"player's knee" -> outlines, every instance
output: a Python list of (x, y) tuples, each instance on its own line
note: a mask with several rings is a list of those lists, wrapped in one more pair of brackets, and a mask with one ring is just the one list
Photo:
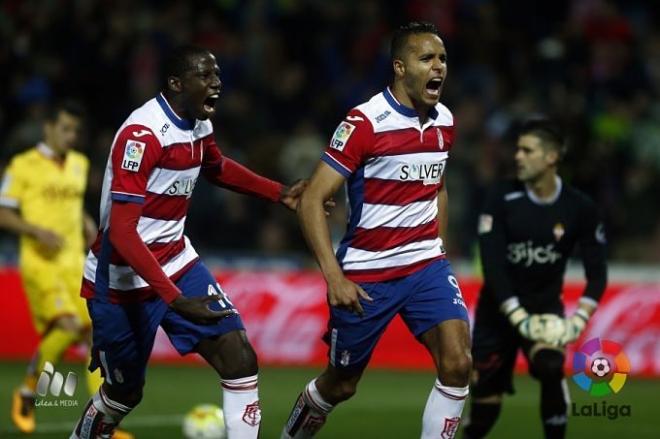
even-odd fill
[(79, 320), (73, 316), (67, 315), (57, 318), (53, 323), (54, 326), (62, 330), (76, 334), (83, 334), (84, 329)]
[(549, 349), (541, 349), (536, 353), (532, 359), (530, 367), (530, 372), (532, 376), (541, 381), (552, 380), (561, 380), (564, 376), (563, 371), (564, 361), (565, 357), (563, 353), (557, 350)]
[(329, 390), (331, 394), (330, 399), (335, 403), (347, 400), (354, 396), (357, 390), (357, 382), (350, 380), (344, 380), (333, 383), (333, 386)]
[(235, 356), (232, 357), (231, 361), (223, 361), (221, 376), (225, 379), (234, 379), (256, 375), (258, 372), (258, 361), (256, 353), (250, 344), (246, 343), (237, 351)]
[(440, 380), (444, 385), (460, 387), (466, 386), (468, 385), (472, 366), (472, 358), (470, 352), (462, 352), (450, 356), (446, 356), (440, 360), (438, 367), (438, 376)]
[(112, 400), (128, 407), (134, 408), (140, 403), (143, 397), (143, 384), (140, 386), (130, 387), (121, 387), (104, 384), (103, 389), (104, 393)]

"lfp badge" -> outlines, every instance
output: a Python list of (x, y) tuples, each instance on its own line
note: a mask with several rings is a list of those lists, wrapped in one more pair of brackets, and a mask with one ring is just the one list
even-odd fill
[(620, 344), (609, 340), (600, 340), (600, 338), (593, 338), (584, 343), (574, 355), (573, 362), (573, 380), (580, 388), (594, 396), (603, 396), (613, 393), (618, 393), (624, 385), (630, 369), (630, 363)]

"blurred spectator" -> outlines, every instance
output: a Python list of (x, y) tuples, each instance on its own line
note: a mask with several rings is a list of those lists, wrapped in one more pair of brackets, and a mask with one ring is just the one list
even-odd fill
[[(0, 94), (0, 170), (12, 153), (33, 145), (38, 137), (43, 102), (65, 94), (80, 98), (90, 110), (88, 153), (92, 161), (88, 210), (97, 214), (102, 171), (113, 131), (133, 107), (151, 97), (158, 88), (160, 56), (173, 45), (192, 42), (212, 48), (218, 57), (223, 85), (216, 126), (221, 146), (259, 171), (288, 182), (307, 176), (338, 121), (349, 108), (387, 85), (388, 47), (380, 43), (400, 24), (411, 19), (432, 20), (443, 32), (450, 63), (448, 82), (443, 100), (456, 114), (458, 140), (447, 177), (452, 195), (451, 227), (454, 238), (448, 245), (453, 258), (473, 256), (476, 214), (484, 189), (498, 176), (509, 171), (510, 126), (524, 114), (541, 113), (560, 119), (571, 137), (570, 159), (564, 168), (564, 178), (596, 199), (604, 210), (611, 239), (611, 257), (632, 262), (659, 262), (660, 211), (654, 191), (660, 180), (660, 16), (652, 4), (635, 0), (513, 1), (503, 2), (435, 0), (350, 1), (290, 0), (147, 1), (137, 6), (134, 2), (9, 0), (0, 4), (0, 78), (5, 86)], [(203, 207), (190, 213), (188, 230), (203, 236), (208, 252), (221, 245), (244, 251), (306, 252), (293, 217), (276, 218), (243, 198), (220, 195), (202, 184)], [(242, 233), (252, 227), (262, 230), (256, 237)], [(344, 227), (342, 219), (336, 219), (332, 228)], [(208, 208), (222, 215), (207, 215)]]

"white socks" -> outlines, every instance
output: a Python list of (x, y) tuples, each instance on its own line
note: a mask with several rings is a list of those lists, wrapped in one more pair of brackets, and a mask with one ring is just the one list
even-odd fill
[(311, 438), (318, 432), (325, 422), (327, 416), (334, 406), (326, 402), (320, 394), (315, 384), (316, 379), (310, 381), (304, 390), (299, 396), (288, 419), (281, 436), (281, 439), (304, 439)]
[(121, 421), (132, 409), (107, 397), (102, 387), (92, 397), (87, 404), (82, 417), (78, 422), (70, 439), (110, 439), (115, 429)]
[(258, 375), (236, 379), (221, 379), (221, 383), (223, 390), (223, 408), (228, 439), (252, 439), (258, 437), (261, 418), (261, 411), (259, 403), (258, 390)]
[(451, 387), (443, 385), (437, 378), (434, 387), (431, 391), (423, 414), (422, 439), (440, 438), (445, 439), (453, 439), (459, 427), (462, 412), (469, 390), (468, 386), (462, 387)]

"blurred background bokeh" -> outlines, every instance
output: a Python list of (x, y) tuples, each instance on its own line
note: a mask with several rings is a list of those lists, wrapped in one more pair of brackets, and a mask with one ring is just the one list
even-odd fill
[[(611, 261), (657, 265), (660, 260), (660, 120), (660, 9), (645, 1), (579, 0), (572, 1), (394, 0), (229, 0), (201, 1), (3, 0), (0, 4), (0, 172), (14, 153), (34, 145), (40, 138), (45, 105), (55, 98), (74, 97), (84, 102), (87, 112), (85, 139), (80, 147), (92, 161), (87, 207), (96, 218), (104, 165), (115, 131), (131, 111), (159, 91), (159, 63), (170, 48), (186, 42), (208, 47), (219, 59), (223, 89), (214, 121), (218, 142), (225, 153), (264, 174), (288, 183), (309, 176), (334, 128), (348, 110), (384, 88), (390, 80), (389, 41), (392, 30), (410, 19), (422, 19), (438, 25), (448, 51), (449, 76), (441, 99), (455, 114), (458, 137), (447, 170), (450, 204), (449, 251), (452, 258), (468, 260), (474, 257), (476, 217), (486, 189), (511, 169), (512, 148), (511, 125), (522, 117), (540, 113), (559, 119), (570, 134), (570, 150), (561, 173), (566, 180), (591, 195), (601, 207), (609, 233)], [(249, 264), (262, 258), (288, 265), (308, 264), (308, 255), (294, 216), (280, 207), (199, 184), (188, 220), (187, 233), (202, 254)], [(13, 237), (0, 233), (0, 261), (11, 262), (16, 257)], [(333, 234), (339, 239), (345, 225), (341, 207), (333, 213)]]

